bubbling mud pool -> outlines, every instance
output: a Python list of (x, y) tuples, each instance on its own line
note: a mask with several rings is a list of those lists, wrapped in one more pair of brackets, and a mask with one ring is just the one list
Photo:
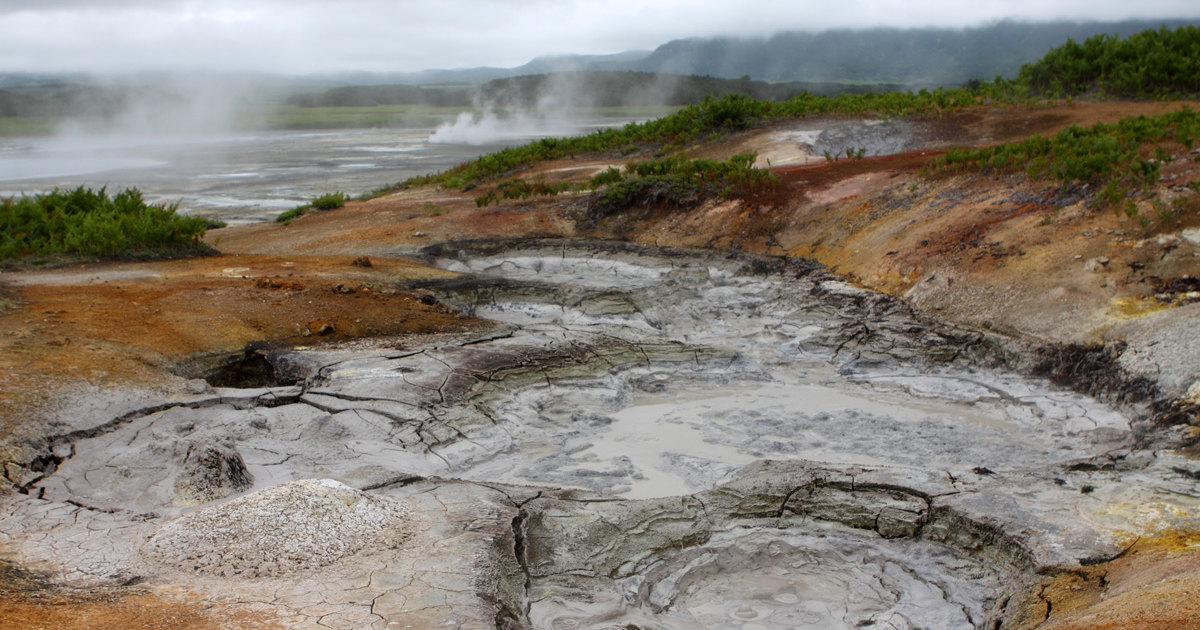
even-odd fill
[[(100, 398), (74, 410), (6, 505), (3, 543), (27, 561), (58, 562), (66, 582), (102, 581), (110, 576), (187, 576), (187, 552), (173, 553), (165, 523), (219, 523), (223, 500), (253, 501), (267, 489), (300, 479), (329, 478), (362, 493), (390, 497), (413, 521), (412, 536), (392, 549), (348, 542), (346, 554), (309, 567), (326, 603), (346, 592), (341, 614), (367, 628), (419, 619), (435, 625), (474, 617), (503, 628), (970, 628), (1005, 618), (1005, 601), (1031, 571), (1116, 553), (1117, 539), (1104, 528), (1096, 500), (1118, 490), (1097, 489), (1091, 462), (1133, 449), (1129, 419), (1101, 403), (999, 367), (997, 347), (979, 334), (942, 327), (916, 317), (901, 302), (844, 284), (810, 265), (584, 241), (516, 244), (448, 244), (424, 250), (430, 260), (463, 276), (421, 286), (444, 304), (497, 322), (485, 335), (400, 348), (393, 342), (270, 353), (268, 359), (300, 384), (286, 388), (215, 388), (175, 401)], [(314, 594), (293, 589), (269, 601), (300, 628)], [(220, 593), (260, 588), (248, 577), (195, 585)], [(240, 530), (239, 548), (255, 548), (254, 532)], [(390, 592), (398, 603), (390, 609), (377, 603)], [(147, 555), (140, 542), (153, 537), (156, 552)], [(185, 558), (164, 568), (161, 557)]]
[(867, 294), (829, 279), (805, 288), (777, 277), (738, 274), (729, 265), (600, 259), (563, 256), (512, 256), (443, 263), (447, 268), (514, 282), (474, 291), (465, 307), (480, 316), (518, 326), (525, 334), (565, 335), (572, 340), (613, 338), (657, 347), (670, 342), (695, 349), (696, 358), (663, 368), (640, 366), (609, 370), (599, 378), (548, 382), (509, 393), (491, 405), (505, 429), (475, 433), (471, 442), (487, 444), (476, 454), (468, 444), (453, 450), (457, 476), (583, 488), (638, 498), (678, 495), (710, 488), (744, 465), (760, 459), (794, 458), (827, 465), (1006, 470), (1050, 465), (1067, 455), (1086, 456), (1118, 444), (1130, 428), (1125, 417), (1083, 397), (1047, 388), (1005, 372), (971, 367), (949, 368), (911, 362), (929, 347), (898, 348), (894, 359), (840, 357), (826, 336), (848, 323), (826, 311), (812, 293), (814, 289), (853, 299)]

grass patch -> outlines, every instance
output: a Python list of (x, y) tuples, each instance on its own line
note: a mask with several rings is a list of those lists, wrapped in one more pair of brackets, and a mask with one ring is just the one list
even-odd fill
[(305, 214), (310, 210), (324, 211), (325, 210), (331, 210), (343, 207), (348, 197), (342, 192), (333, 192), (324, 194), (314, 198), (308, 203), (284, 212), (277, 216), (275, 220), (288, 226), (293, 220)]
[(497, 203), (501, 200), (520, 199), (526, 199), (538, 196), (554, 196), (562, 192), (572, 189), (571, 185), (566, 183), (552, 184), (541, 182), (535, 182), (531, 183), (523, 179), (518, 178), (502, 182), (494, 189), (475, 199), (476, 207), (484, 207), (493, 203)]
[(601, 190), (596, 199), (602, 213), (637, 204), (665, 203), (682, 207), (714, 195), (725, 196), (773, 187), (779, 180), (767, 170), (753, 167), (756, 157), (753, 153), (735, 155), (725, 161), (706, 159), (689, 159), (679, 154), (657, 159), (631, 162), (622, 170), (611, 167), (592, 177), (586, 185), (554, 184), (527, 181), (520, 178), (505, 181), (474, 200), (478, 208), (509, 199), (525, 199), (537, 196), (553, 196), (566, 191)]
[(344, 207), (346, 199), (346, 195), (341, 192), (334, 192), (321, 195), (313, 199), (310, 204), (315, 210), (330, 210)]
[(725, 161), (706, 159), (688, 159), (680, 155), (659, 159), (633, 162), (625, 167), (626, 174), (618, 182), (610, 169), (593, 178), (593, 182), (610, 182), (606, 188), (596, 193), (597, 210), (603, 215), (636, 205), (648, 206), (658, 204), (686, 207), (713, 196), (724, 198), (734, 194), (748, 194), (756, 191), (773, 188), (779, 179), (768, 170), (753, 167), (757, 155), (752, 153), (736, 154)]
[(312, 207), (307, 204), (305, 204), (283, 212), (275, 218), (276, 221), (285, 225), (289, 225), (293, 220), (305, 214)]
[(0, 120), (0, 137), (23, 136), (46, 136), (51, 135), (55, 132), (62, 121), (51, 117), (19, 116), (2, 116)]
[(446, 188), (466, 188), (486, 182), (546, 160), (573, 157), (577, 155), (610, 153), (628, 155), (650, 148), (665, 149), (668, 153), (695, 143), (771, 121), (832, 114), (891, 116), (946, 112), (984, 103), (1017, 102), (1025, 100), (1025, 94), (1016, 83), (999, 80), (972, 88), (901, 93), (895, 92), (822, 96), (803, 94), (781, 102), (754, 99), (738, 93), (718, 98), (707, 98), (700, 104), (685, 107), (668, 116), (643, 123), (631, 123), (619, 129), (603, 129), (584, 136), (565, 138), (545, 138), (522, 146), (508, 148), (459, 165), (440, 173), (412, 178), (395, 186), (392, 190), (405, 187), (436, 184)]
[(177, 204), (147, 204), (136, 187), (109, 196), (104, 188), (97, 191), (80, 187), (72, 191), (57, 190), (39, 195), (0, 199), (0, 260), (11, 261), (50, 257), (79, 257), (87, 259), (153, 259), (189, 256), (213, 252), (200, 241), (210, 225), (207, 219), (176, 214)]

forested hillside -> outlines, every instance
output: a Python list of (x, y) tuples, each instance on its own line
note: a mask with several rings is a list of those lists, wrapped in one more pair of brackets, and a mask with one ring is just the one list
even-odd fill
[(729, 94), (741, 94), (764, 100), (784, 100), (803, 93), (826, 94), (862, 93), (900, 87), (833, 83), (799, 82), (777, 83), (753, 80), (748, 77), (725, 79), (703, 76), (668, 75), (640, 72), (614, 72), (582, 71), (517, 77), (492, 81), (481, 87), (480, 94), (486, 102), (515, 107), (533, 107), (545, 104), (574, 107), (608, 107), (650, 105), (686, 106), (700, 103), (707, 96), (723, 96)]
[(1072, 40), (1050, 51), (1040, 60), (1022, 67), (1018, 79), (1036, 93), (1053, 96), (1086, 94), (1130, 98), (1162, 98), (1195, 96), (1200, 93), (1200, 27), (1186, 26), (1172, 30), (1165, 27), (1140, 32), (1123, 39), (1103, 34), (1090, 37), (1080, 43)]
[(1083, 40), (1101, 33), (1123, 38), (1148, 29), (1173, 28), (1196, 22), (1170, 21), (1131, 21), (1108, 23), (1057, 22), (1037, 24), (1006, 21), (991, 25), (961, 29), (904, 29), (888, 28), (782, 33), (766, 39), (695, 39), (674, 41), (660, 47), (631, 69), (654, 72), (752, 78), (769, 81), (829, 81), (897, 83), (920, 87), (960, 85), (972, 79), (990, 79), (998, 75), (1015, 76), (1022, 64), (1034, 61), (1068, 39)]

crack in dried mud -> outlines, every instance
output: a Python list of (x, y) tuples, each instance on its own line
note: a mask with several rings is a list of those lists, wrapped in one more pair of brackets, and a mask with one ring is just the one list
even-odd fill
[[(1090, 393), (1112, 396), (1120, 408), (1030, 377), (1029, 372), (1091, 374), (1068, 365), (1075, 355), (1037, 355), (1021, 343), (924, 321), (900, 301), (846, 285), (807, 263), (581, 241), (448, 243), (425, 250), (426, 258), (465, 277), (420, 283), (442, 305), (496, 321), (495, 330), (469, 338), (399, 352), (384, 345), (254, 353), (298, 382), (297, 386), (214, 390), (182, 400), (121, 401), (108, 419), (81, 412), (78, 426), (45, 439), (34, 458), (4, 465), (18, 493), (1, 497), (0, 540), (23, 559), (58, 565), (58, 580), (105, 585), (117, 578), (187, 584), (206, 601), (277, 613), (288, 627), (426, 627), (567, 628), (732, 626), (750, 628), (996, 627), (1012, 617), (1011, 596), (1046, 572), (1121, 557), (1123, 545), (1096, 498), (1139, 502), (1194, 497), (1176, 459), (1146, 456), (1148, 417), (1156, 412), (1154, 394), (1111, 378)], [(215, 523), (222, 505), (250, 509), (281, 483), (313, 478), (335, 478), (358, 496), (387, 498), (411, 517), (403, 543), (365, 546), (291, 576), (215, 580), (149, 555), (141, 542), (183, 522)], [(252, 549), (265, 531), (237, 533), (237, 544)]]

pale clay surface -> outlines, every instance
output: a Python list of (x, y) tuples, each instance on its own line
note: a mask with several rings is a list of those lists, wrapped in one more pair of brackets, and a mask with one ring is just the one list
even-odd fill
[(975, 628), (1002, 617), (1004, 596), (1034, 570), (1112, 556), (1128, 527), (1171, 527), (1199, 521), (1196, 481), (1172, 471), (1182, 464), (1169, 453), (1136, 449), (1130, 418), (1097, 401), (988, 365), (988, 348), (977, 335), (918, 323), (901, 304), (799, 268), (753, 271), (717, 255), (647, 254), (623, 246), (549, 245), (511, 252), (446, 247), (433, 253), (444, 267), (476, 275), (472, 281), (430, 287), (444, 303), (500, 322), (492, 334), (400, 350), (383, 343), (292, 353), (287, 363), (307, 378), (295, 386), (208, 390), (169, 401), (102, 394), (64, 410), (50, 471), (20, 470), (27, 493), (3, 495), (0, 536), (5, 554), (77, 585), (143, 578), (150, 584), (181, 584), (203, 599), (238, 610), (266, 612), (294, 628), (612, 628), (623, 624), (667, 628)]

